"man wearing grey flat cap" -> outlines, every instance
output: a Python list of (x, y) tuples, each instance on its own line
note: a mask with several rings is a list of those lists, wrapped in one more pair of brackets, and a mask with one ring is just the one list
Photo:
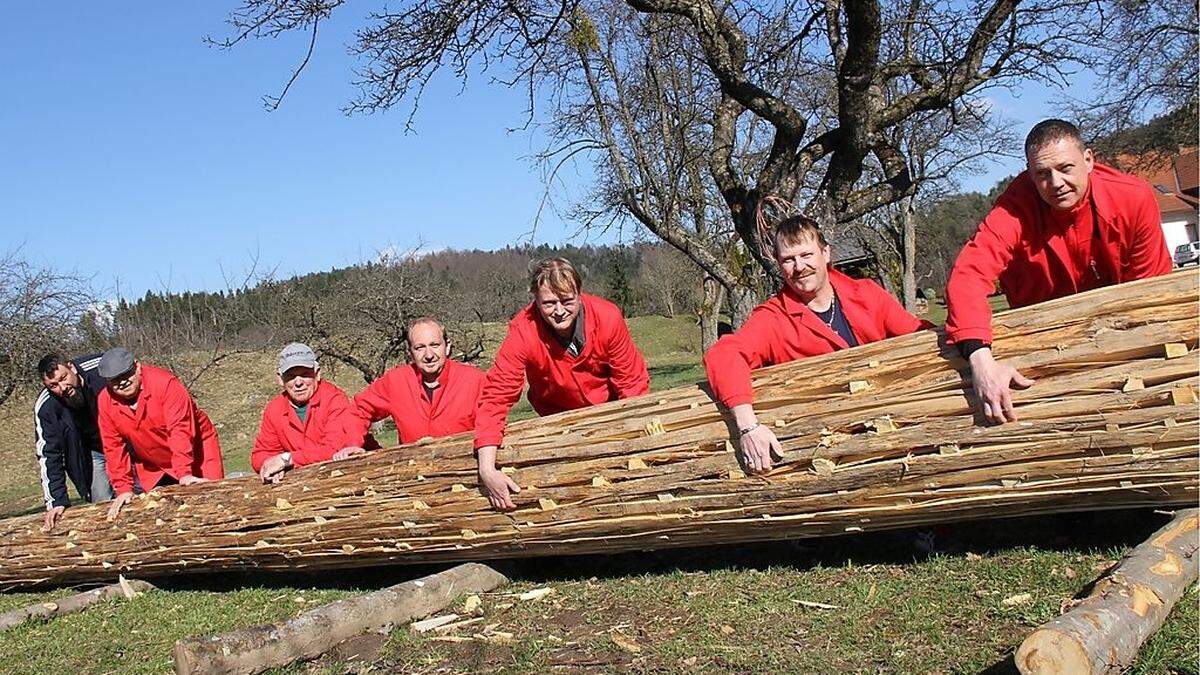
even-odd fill
[(223, 478), (224, 470), (216, 429), (206, 414), (197, 405), (183, 384), (170, 371), (138, 362), (130, 351), (121, 346), (105, 351), (100, 360), (97, 372), (108, 382), (98, 401), (98, 419), (107, 472), (116, 495), (107, 514), (111, 521), (132, 498), (135, 472), (137, 480), (144, 489), (151, 490), (160, 485), (178, 484), (186, 486)]
[(303, 343), (290, 343), (280, 352), (277, 365), (276, 380), (282, 391), (267, 404), (251, 455), (251, 465), (265, 484), (279, 482), (287, 471), (295, 467), (331, 460), (341, 460), (364, 451), (357, 449), (364, 444), (364, 433), (358, 432), (352, 404), (344, 392), (331, 382), (322, 380), (319, 363), (313, 350)]

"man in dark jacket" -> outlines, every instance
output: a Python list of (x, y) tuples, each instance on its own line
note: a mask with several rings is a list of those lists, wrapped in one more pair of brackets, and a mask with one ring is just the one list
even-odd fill
[(37, 367), (44, 389), (38, 397), (34, 406), (35, 451), (38, 461), (46, 510), (43, 530), (50, 531), (70, 504), (66, 483), (68, 477), (82, 498), (93, 503), (108, 501), (114, 497), (107, 475), (97, 422), (97, 399), (107, 382), (97, 371), (100, 354), (68, 360), (57, 354), (51, 353), (42, 358)]

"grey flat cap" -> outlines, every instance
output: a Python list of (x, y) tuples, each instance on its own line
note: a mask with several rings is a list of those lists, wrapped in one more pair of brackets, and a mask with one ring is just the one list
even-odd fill
[(112, 379), (129, 371), (134, 366), (134, 357), (130, 351), (123, 347), (115, 347), (105, 352), (101, 357), (98, 366), (98, 373), (106, 379)]
[(280, 352), (276, 371), (281, 375), (291, 368), (301, 366), (314, 369), (318, 367), (317, 357), (312, 349), (305, 344), (296, 342), (288, 345)]

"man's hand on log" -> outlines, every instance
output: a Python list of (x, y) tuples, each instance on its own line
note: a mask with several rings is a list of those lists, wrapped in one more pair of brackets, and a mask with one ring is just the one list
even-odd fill
[(773, 456), (782, 458), (782, 447), (774, 433), (770, 428), (759, 423), (751, 403), (734, 406), (732, 411), (738, 431), (737, 446), (742, 460), (749, 471), (753, 473), (760, 473), (770, 470), (773, 465)]
[(1025, 377), (1010, 364), (996, 362), (990, 349), (985, 347), (971, 353), (969, 360), (971, 366), (973, 386), (976, 395), (980, 402), (985, 418), (994, 423), (1003, 423), (1007, 421), (1016, 421), (1018, 418), (1013, 408), (1012, 396), (1010, 387), (1024, 389), (1033, 385), (1035, 381)]
[(107, 521), (114, 521), (123, 507), (133, 499), (133, 492), (125, 492), (117, 495), (111, 502), (107, 514)]
[(42, 530), (44, 532), (50, 532), (58, 522), (65, 510), (65, 506), (56, 506), (45, 512)]
[(515, 502), (511, 499), (510, 493), (520, 493), (520, 487), (506, 475), (495, 467), (496, 446), (486, 446), (478, 449), (478, 480), (481, 493), (488, 498), (493, 508), (503, 511), (510, 511), (516, 508)]
[(192, 475), (187, 475), (178, 480), (180, 486), (187, 486), (202, 483), (211, 482), (210, 479), (199, 477)]
[(360, 447), (347, 447), (335, 452), (331, 458), (332, 461), (340, 461), (354, 457), (361, 456), (368, 454), (368, 451)]
[(281, 482), (286, 471), (292, 466), (283, 453), (278, 453), (265, 460), (259, 471), (259, 476), (264, 484)]

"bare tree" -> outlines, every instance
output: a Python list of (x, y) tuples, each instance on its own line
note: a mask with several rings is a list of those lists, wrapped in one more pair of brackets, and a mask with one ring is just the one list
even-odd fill
[(79, 344), (78, 326), (80, 319), (96, 305), (89, 279), (77, 274), (40, 266), (29, 260), (19, 248), (6, 253), (0, 260), (0, 379), (0, 405), (8, 400), (19, 387), (37, 383), (36, 365), (41, 356), (51, 351), (69, 352)]
[[(424, 315), (436, 315), (440, 309), (455, 302), (455, 298), (431, 278), (429, 272), (413, 261), (415, 250), (401, 255), (383, 257), (378, 261), (356, 265), (345, 272), (333, 288), (311, 289), (294, 283), (279, 291), (283, 297), (278, 321), (292, 332), (284, 339), (306, 341), (317, 353), (355, 369), (368, 384), (381, 376), (387, 369), (403, 361), (407, 350), (406, 328), (412, 320)], [(458, 320), (446, 322), (456, 350), (453, 356), (462, 361), (477, 360), (484, 351), (482, 323)]]
[[(590, 157), (599, 169), (594, 204), (576, 210), (581, 221), (602, 226), (628, 217), (681, 251), (703, 270), (707, 299), (727, 293), (735, 326), (750, 311), (764, 275), (772, 273), (770, 243), (759, 225), (758, 206), (765, 197), (779, 194), (820, 220), (835, 236), (864, 215), (917, 193), (913, 158), (894, 130), (934, 112), (982, 111), (978, 98), (990, 87), (1012, 86), (1031, 80), (1062, 86), (1073, 68), (1088, 64), (1090, 51), (1065, 30), (1101, 7), (1102, 0), (779, 0), (771, 2), (744, 0), (531, 0), (413, 0), (372, 13), (350, 48), (363, 59), (357, 82), (361, 91), (346, 110), (373, 113), (406, 101), (415, 108), (426, 82), (443, 66), (460, 78), (502, 62), (506, 82), (528, 88), (531, 117), (537, 100), (551, 106), (550, 127), (558, 144), (545, 155), (559, 162), (578, 156)], [(217, 43), (228, 47), (250, 37), (269, 37), (293, 30), (310, 31), (315, 44), (318, 26), (343, 4), (333, 0), (247, 0), (228, 18), (235, 34)]]
[[(1100, 82), (1087, 90), (1091, 95), (1076, 97), (1073, 112), (1089, 135), (1098, 140), (1106, 139), (1128, 151), (1143, 152), (1157, 150), (1176, 151), (1179, 144), (1194, 144), (1196, 140), (1198, 71), (1200, 60), (1200, 5), (1194, 0), (1114, 0), (1104, 5), (1106, 11), (1090, 24), (1084, 39), (1099, 53), (1094, 65)], [(1141, 135), (1131, 148), (1129, 138), (1117, 138), (1152, 115), (1164, 117), (1155, 134)]]

